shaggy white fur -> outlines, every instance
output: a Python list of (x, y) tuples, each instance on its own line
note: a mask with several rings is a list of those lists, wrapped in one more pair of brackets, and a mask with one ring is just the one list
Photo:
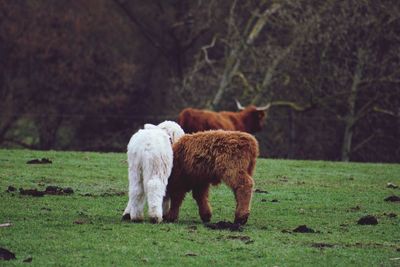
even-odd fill
[(165, 121), (157, 125), (145, 124), (144, 129), (140, 130), (132, 136), (129, 142), (127, 151), (129, 170), (128, 168), (129, 180), (129, 200), (126, 208), (123, 214), (123, 219), (130, 219), (134, 221), (143, 221), (144, 217), (144, 212), (145, 198), (147, 195), (148, 213), (151, 222), (158, 223), (162, 221), (163, 210), (168, 211), (170, 205), (166, 200), (163, 204), (168, 179), (171, 173), (173, 162), (173, 158), (172, 143), (176, 142), (184, 133), (182, 129), (177, 123), (170, 121)]

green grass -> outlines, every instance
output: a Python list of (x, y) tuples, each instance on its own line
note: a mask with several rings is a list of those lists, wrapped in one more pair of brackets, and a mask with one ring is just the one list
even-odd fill
[[(22, 260), (32, 257), (31, 266), (266, 266), (400, 266), (400, 203), (385, 202), (384, 198), (391, 195), (400, 195), (400, 189), (390, 189), (385, 186), (389, 182), (400, 185), (400, 164), (366, 164), (258, 159), (255, 175), (256, 188), (270, 193), (254, 193), (250, 218), (243, 232), (232, 232), (225, 230), (210, 230), (201, 224), (195, 203), (188, 194), (181, 209), (179, 222), (175, 224), (123, 223), (120, 219), (127, 201), (127, 195), (118, 195), (128, 190), (126, 154), (108, 153), (46, 152), (22, 150), (0, 150), (0, 223), (11, 222), (11, 227), (0, 228), (0, 247), (7, 248), (16, 254), (17, 260), (0, 261), (0, 266), (26, 265)], [(213, 222), (233, 219), (235, 205), (233, 195), (226, 186), (222, 185), (211, 189), (211, 204), (213, 208)], [(15, 187), (44, 189), (48, 184), (74, 188), (75, 194), (68, 196), (56, 196), (32, 197), (4, 191), (11, 185)], [(357, 219), (368, 214), (376, 216), (380, 224), (363, 226), (357, 224)], [(45, 165), (28, 165), (26, 160), (49, 157), (54, 163)], [(303, 223), (319, 233), (291, 233), (293, 229)], [(314, 244), (324, 244), (330, 247), (316, 248)], [(397, 217), (388, 217), (393, 212)], [(274, 198), (279, 202), (271, 202)]]

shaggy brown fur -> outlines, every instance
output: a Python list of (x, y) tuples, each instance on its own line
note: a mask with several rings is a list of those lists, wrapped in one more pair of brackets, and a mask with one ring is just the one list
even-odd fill
[(265, 120), (266, 112), (265, 110), (259, 110), (254, 106), (249, 106), (238, 112), (232, 112), (226, 111), (218, 112), (189, 108), (184, 109), (179, 115), (178, 122), (183, 129), (185, 133), (191, 133), (208, 130), (216, 129), (231, 130), (242, 131), (250, 133), (254, 133), (261, 130)]
[(192, 194), (198, 205), (199, 209), (199, 214), (203, 222), (210, 222), (211, 214), (211, 208), (208, 201), (209, 184), (217, 185), (222, 181), (232, 189), (234, 193), (236, 201), (235, 223), (246, 224), (249, 214), (254, 182), (252, 176), (255, 166), (257, 157), (259, 153), (258, 144), (255, 138), (251, 135), (243, 132), (233, 131), (214, 130), (184, 135), (178, 142), (173, 145), (174, 157), (172, 173), (168, 181), (166, 197), (171, 199), (171, 208), (164, 218), (168, 221), (173, 221), (177, 220), (180, 206), (187, 192), (192, 191)]

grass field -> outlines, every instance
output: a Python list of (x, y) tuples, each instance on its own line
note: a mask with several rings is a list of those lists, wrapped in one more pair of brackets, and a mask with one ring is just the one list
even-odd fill
[[(255, 177), (257, 191), (253, 194), (251, 217), (241, 233), (227, 230), (213, 230), (203, 226), (197, 213), (197, 208), (191, 195), (187, 195), (182, 207), (178, 223), (153, 225), (147, 222), (139, 224), (121, 222), (121, 216), (127, 201), (127, 167), (125, 154), (108, 153), (47, 152), (23, 150), (0, 150), (0, 224), (11, 223), (9, 227), (0, 227), (0, 246), (15, 253), (16, 259), (8, 261), (0, 260), (0, 266), (12, 266), (29, 264), (33, 266), (246, 266), (400, 266), (400, 203), (384, 201), (387, 196), (400, 195), (400, 189), (386, 187), (389, 182), (400, 185), (400, 164), (366, 164), (258, 159)], [(235, 205), (233, 195), (226, 186), (222, 185), (211, 189), (212, 221), (233, 220)], [(68, 195), (48, 195), (37, 197), (21, 195), (18, 188), (43, 190), (49, 185), (72, 188), (75, 193)], [(360, 225), (356, 223), (364, 215), (374, 215), (378, 220), (378, 225)], [(315, 233), (294, 233), (293, 229), (303, 224), (315, 230)], [(29, 159), (49, 158), (53, 164), (25, 164)], [(16, 187), (17, 191), (7, 192), (8, 186)]]

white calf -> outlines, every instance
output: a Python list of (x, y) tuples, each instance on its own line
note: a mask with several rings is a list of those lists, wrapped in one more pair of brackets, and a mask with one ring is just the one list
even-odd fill
[(152, 223), (158, 223), (162, 221), (163, 209), (167, 211), (170, 203), (163, 202), (169, 177), (171, 173), (173, 161), (172, 143), (176, 142), (184, 133), (182, 129), (177, 123), (170, 121), (166, 121), (156, 126), (151, 124), (146, 124), (144, 128), (133, 135), (129, 141), (127, 154), (129, 167), (128, 171), (129, 177), (129, 200), (126, 208), (123, 214), (123, 219), (131, 219), (132, 221), (139, 222), (144, 220), (144, 212), (145, 198), (147, 195), (148, 211), (149, 218)]

